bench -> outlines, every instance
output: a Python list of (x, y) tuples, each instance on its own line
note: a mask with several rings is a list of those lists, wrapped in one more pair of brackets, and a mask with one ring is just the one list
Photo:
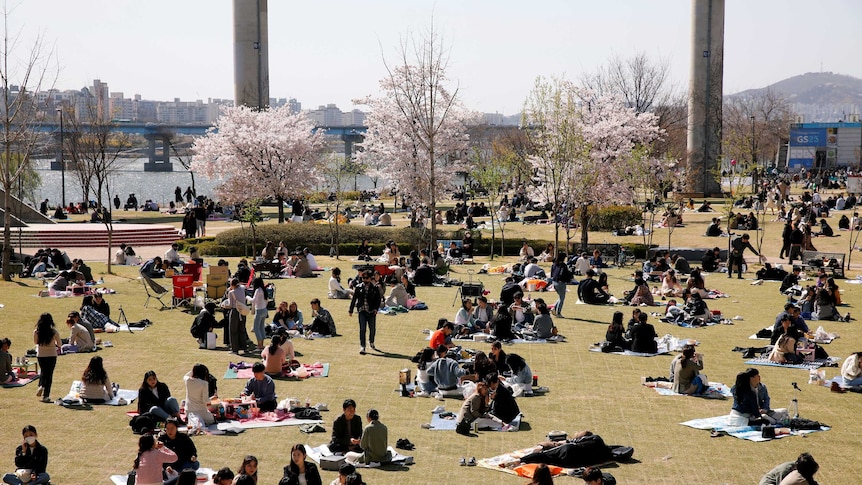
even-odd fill
[(827, 274), (831, 273), (832, 277), (845, 278), (844, 269), (844, 262), (847, 254), (842, 253), (818, 251), (804, 251), (802, 259), (802, 267), (808, 271), (819, 271), (820, 268), (826, 268)]

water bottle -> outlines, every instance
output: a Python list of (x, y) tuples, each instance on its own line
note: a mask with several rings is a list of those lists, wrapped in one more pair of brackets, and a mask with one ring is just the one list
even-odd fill
[(218, 410), (219, 416), (220, 418), (224, 418), (225, 416), (225, 408), (223, 404), (224, 403), (219, 403)]

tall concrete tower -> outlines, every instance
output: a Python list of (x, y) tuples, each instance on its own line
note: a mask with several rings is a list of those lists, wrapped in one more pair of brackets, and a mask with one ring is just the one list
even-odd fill
[(235, 102), (237, 106), (242, 105), (257, 108), (266, 108), (269, 103), (268, 50), (268, 16), (267, 0), (233, 0), (234, 26), (234, 65), (235, 87)]
[(722, 132), (723, 64), (725, 0), (692, 0), (691, 57), (688, 112), (687, 150), (688, 154), (685, 189), (690, 194), (718, 194), (722, 191), (715, 175), (720, 163)]

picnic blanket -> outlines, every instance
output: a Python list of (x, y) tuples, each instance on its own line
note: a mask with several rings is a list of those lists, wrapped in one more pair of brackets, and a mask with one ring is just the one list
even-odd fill
[[(520, 458), (542, 450), (541, 446), (536, 446), (517, 450), (492, 457), (478, 460), (477, 464), (479, 467), (502, 472), (514, 475), (518, 475), (515, 468), (521, 465)], [(562, 469), (553, 475), (556, 476), (564, 474), (573, 475), (576, 469)]]
[(229, 420), (212, 424), (207, 427), (207, 434), (221, 435), (242, 430), (272, 427), (293, 426), (297, 426), (305, 424), (322, 424), (323, 420), (296, 419), (290, 412), (286, 412), (282, 410), (278, 410), (271, 412), (265, 412), (256, 418), (252, 418), (236, 420)]
[[(411, 456), (400, 454), (396, 449), (389, 445), (388, 450), (393, 458), (390, 462), (383, 464), (378, 463), (364, 464), (355, 464), (355, 468), (375, 468), (392, 464), (397, 465), (409, 465), (414, 463), (413, 457)], [(334, 455), (329, 449), (327, 444), (325, 444), (315, 447), (306, 444), (305, 447), (307, 452), (307, 456), (319, 464), (321, 457)]]
[[(730, 415), (724, 415), (708, 418), (703, 418), (687, 421), (679, 424), (689, 427), (702, 430), (714, 430), (723, 432), (731, 436), (741, 439), (757, 442), (771, 441), (771, 438), (763, 438), (760, 426), (739, 426), (735, 425), (734, 420)], [(776, 440), (788, 436), (801, 436), (819, 431), (827, 431), (831, 428), (825, 426), (821, 426), (820, 430), (792, 430), (788, 433), (782, 434), (776, 433)]]
[(840, 359), (836, 357), (831, 357), (824, 359), (807, 360), (798, 364), (790, 364), (788, 363), (782, 364), (771, 361), (766, 357), (760, 357), (748, 360), (744, 362), (747, 365), (752, 365), (771, 366), (787, 368), (813, 370), (824, 366), (829, 367), (837, 366)]
[[(102, 405), (120, 406), (124, 406), (132, 403), (138, 396), (138, 390), (118, 389), (111, 401), (107, 401)], [(69, 407), (84, 405), (83, 401), (79, 396), (80, 390), (82, 385), (82, 381), (74, 381), (71, 386), (69, 393), (65, 396), (58, 400), (58, 404)]]
[(834, 378), (830, 380), (826, 380), (823, 385), (826, 387), (830, 387), (833, 382), (837, 383), (842, 389), (853, 392), (862, 393), (862, 386), (849, 386), (845, 385), (845, 382), (842, 376), (839, 375)]
[[(455, 431), (457, 423), (457, 414), (443, 410), (433, 410), (430, 423), (431, 427), (427, 429), (434, 431)], [(487, 431), (502, 431), (502, 426), (489, 419), (484, 419), (480, 418), (478, 425), (480, 430)], [(520, 413), (510, 424), (511, 428), (507, 431), (518, 431), (521, 423), (522, 416)]]
[[(197, 483), (208, 482), (212, 477), (215, 473), (215, 470), (208, 468), (203, 468), (203, 467), (196, 470)], [(111, 482), (116, 485), (127, 485), (128, 474), (116, 474), (110, 476)]]
[[(242, 368), (230, 367), (225, 371), (224, 379), (249, 379), (253, 377), (251, 366)], [(308, 372), (308, 377), (328, 377), (330, 367), (330, 363), (321, 363), (317, 362), (313, 364), (304, 365)], [(292, 375), (284, 376), (299, 379)]]
[[(2, 384), (2, 388), (6, 388), (21, 387), (26, 385), (38, 379), (41, 375), (34, 371), (27, 371), (27, 375), (23, 376), (19, 374), (18, 380), (11, 382)], [(18, 368), (13, 366), (13, 371), (18, 372)]]
[[(634, 352), (629, 350), (625, 350), (622, 352), (607, 352), (607, 354), (622, 355), (628, 356), (643, 357), (654, 357), (660, 355), (667, 355), (671, 352), (666, 349), (659, 349), (659, 352), (654, 354), (652, 353), (648, 353)], [(589, 349), (590, 352), (597, 352), (602, 353), (601, 348), (596, 346), (591, 346)]]
[[(715, 382), (709, 382), (709, 389), (704, 393), (691, 395), (691, 397), (697, 397), (711, 399), (725, 399), (733, 396), (729, 387), (723, 383)], [(681, 396), (682, 394), (677, 393), (670, 389), (663, 388), (647, 385), (651, 383), (644, 383), (644, 386), (653, 388), (659, 395), (666, 396)]]

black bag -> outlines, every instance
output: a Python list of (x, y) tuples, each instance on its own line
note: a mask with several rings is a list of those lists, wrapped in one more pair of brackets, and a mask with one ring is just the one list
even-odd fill
[(322, 418), (319, 412), (316, 408), (307, 407), (296, 407), (291, 409), (291, 413), (294, 413), (294, 418), (298, 419), (313, 420), (321, 420)]
[(767, 425), (763, 425), (765, 426), (762, 426), (762, 438), (769, 439), (774, 439), (776, 436), (775, 427)]
[(826, 359), (830, 357), (823, 347), (819, 346), (820, 345), (815, 345), (814, 356), (815, 359)]
[(136, 471), (134, 470), (129, 472), (128, 471), (126, 485), (135, 485), (136, 481)]
[(140, 435), (153, 430), (157, 428), (156, 421), (151, 413), (144, 413), (137, 416), (132, 417), (129, 424), (134, 434)]

